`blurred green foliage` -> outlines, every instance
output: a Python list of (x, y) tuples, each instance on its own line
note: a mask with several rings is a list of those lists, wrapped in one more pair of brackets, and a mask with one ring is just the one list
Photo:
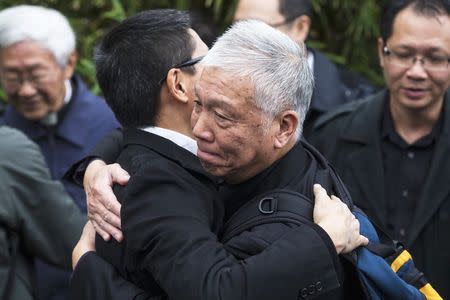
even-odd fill
[[(77, 70), (96, 93), (100, 92), (95, 80), (95, 69), (92, 59), (93, 48), (108, 29), (119, 21), (142, 10), (157, 8), (197, 9), (213, 17), (214, 21), (222, 32), (230, 23), (236, 4), (236, 0), (26, 0), (0, 0), (0, 9), (15, 5), (24, 4), (40, 5), (55, 8), (68, 17), (76, 32), (79, 58)], [(309, 46), (319, 49), (327, 54), (330, 59), (362, 75), (375, 84), (381, 85), (383, 81), (378, 64), (378, 59), (376, 51), (376, 38), (378, 34), (379, 5), (384, 1), (368, 0), (313, 0), (315, 15), (313, 19), (312, 30), (308, 42)]]

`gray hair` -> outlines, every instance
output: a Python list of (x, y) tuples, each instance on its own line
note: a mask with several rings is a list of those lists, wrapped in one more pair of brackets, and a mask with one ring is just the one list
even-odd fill
[(252, 20), (237, 22), (219, 38), (202, 61), (202, 65), (217, 67), (236, 76), (250, 78), (254, 87), (254, 99), (257, 107), (267, 114), (271, 120), (284, 111), (293, 110), (299, 114), (299, 123), (296, 133), (296, 139), (300, 136), (311, 99), (314, 83), (313, 75), (308, 65), (305, 45), (300, 46), (286, 35), (260, 21)]
[(75, 49), (75, 35), (66, 17), (59, 12), (53, 9), (38, 6), (24, 5), (19, 5), (0, 11), (0, 48), (5, 48), (22, 41), (34, 41), (38, 43), (53, 54), (56, 60), (61, 67), (66, 66), (69, 56)]

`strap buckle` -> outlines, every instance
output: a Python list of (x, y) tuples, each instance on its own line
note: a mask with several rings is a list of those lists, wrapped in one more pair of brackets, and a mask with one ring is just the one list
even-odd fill
[(275, 198), (271, 197), (265, 197), (261, 199), (259, 203), (258, 208), (261, 213), (265, 215), (272, 214), (277, 210), (277, 201)]

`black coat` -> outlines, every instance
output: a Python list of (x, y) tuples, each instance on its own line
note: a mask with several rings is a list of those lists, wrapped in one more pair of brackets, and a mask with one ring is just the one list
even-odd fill
[[(335, 166), (345, 183), (355, 203), (367, 213), (371, 219), (386, 229), (387, 216), (385, 212), (383, 203), (384, 189), (383, 167), (380, 143), (381, 139), (380, 134), (384, 106), (388, 95), (385, 90), (361, 102), (347, 105), (319, 119), (315, 126), (310, 140)], [(436, 145), (426, 182), (423, 183), (422, 192), (417, 204), (417, 208), (404, 242), (411, 252), (417, 267), (424, 272), (430, 282), (445, 299), (450, 298), (450, 185), (448, 181), (450, 177), (450, 106), (447, 102), (444, 106), (444, 124)], [(445, 102), (450, 99), (448, 92)]]
[[(81, 259), (74, 273), (71, 284), (71, 299), (144, 299), (148, 297), (162, 295), (160, 288), (172, 299), (297, 299), (305, 290), (317, 299), (342, 299), (343, 271), (330, 238), (319, 226), (313, 224), (292, 228), (279, 224), (285, 229), (282, 236), (266, 231), (265, 239), (254, 240), (255, 249), (243, 249), (252, 255), (242, 261), (238, 255), (246, 244), (240, 239), (233, 239), (225, 246), (218, 242), (216, 234), (223, 221), (223, 208), (211, 180), (204, 172), (195, 156), (166, 139), (138, 130), (131, 130), (125, 133), (123, 150), (117, 161), (132, 175), (126, 187), (115, 188), (121, 203), (122, 229), (126, 240), (120, 244), (115, 242), (105, 243), (97, 238), (98, 253), (115, 266), (115, 270), (95, 253), (89, 253)], [(273, 184), (281, 178), (290, 178), (288, 183), (295, 182), (297, 172), (271, 178)], [(260, 188), (271, 188), (261, 181)], [(118, 274), (138, 285), (133, 286)], [(281, 166), (291, 166), (292, 162), (286, 162)], [(248, 239), (252, 239), (252, 233), (248, 233)], [(305, 179), (305, 183), (310, 183), (311, 179)]]
[(328, 59), (324, 54), (317, 50), (311, 49), (307, 49), (314, 55), (314, 61), (313, 70), (315, 83), (309, 111), (305, 121), (303, 133), (306, 138), (309, 138), (312, 130), (313, 123), (323, 114), (339, 107), (346, 103), (355, 101), (363, 98), (371, 94), (375, 93), (376, 89), (363, 78), (356, 74), (339, 67)]

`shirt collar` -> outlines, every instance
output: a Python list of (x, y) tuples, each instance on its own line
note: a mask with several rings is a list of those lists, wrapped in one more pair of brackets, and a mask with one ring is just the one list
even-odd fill
[(444, 117), (445, 105), (446, 105), (445, 101), (437, 122), (435, 123), (431, 132), (417, 141), (411, 145), (408, 145), (400, 136), (396, 131), (394, 125), (391, 112), (389, 108), (389, 98), (386, 102), (385, 100), (381, 134), (382, 138), (388, 139), (395, 144), (406, 147), (410, 146), (414, 146), (425, 147), (430, 145), (437, 140), (439, 136), (444, 123)]
[(154, 126), (142, 128), (141, 129), (145, 131), (159, 136), (169, 140), (181, 147), (185, 149), (195, 155), (197, 155), (197, 151), (198, 149), (197, 144), (195, 140), (185, 135), (175, 131), (169, 129)]
[(63, 106), (60, 111), (55, 112), (51, 112), (39, 121), (42, 125), (47, 126), (55, 126), (62, 120), (59, 120), (63, 117), (63, 113), (66, 109), (67, 105), (70, 101), (73, 93), (72, 86), (70, 79), (66, 79), (64, 83), (65, 87), (65, 91), (64, 102)]

